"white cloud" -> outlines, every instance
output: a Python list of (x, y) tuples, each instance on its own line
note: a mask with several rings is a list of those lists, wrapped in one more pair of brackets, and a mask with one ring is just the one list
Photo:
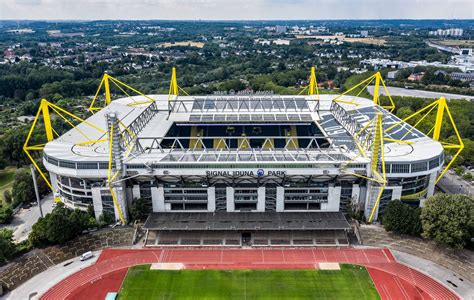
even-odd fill
[(362, 0), (0, 0), (0, 19), (222, 19), (234, 20), (239, 19), (398, 19), (455, 18), (472, 19), (474, 15), (474, 1), (466, 0)]

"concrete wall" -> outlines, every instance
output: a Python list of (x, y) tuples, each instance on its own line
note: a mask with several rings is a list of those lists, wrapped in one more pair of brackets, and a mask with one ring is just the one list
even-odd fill
[(340, 203), (341, 190), (341, 186), (332, 186), (330, 185), (328, 189), (328, 202), (326, 203), (322, 203), (321, 206), (321, 210), (324, 211), (333, 212), (337, 212), (339, 211)]
[(226, 200), (227, 212), (234, 212), (235, 210), (234, 193), (234, 188), (230, 187), (226, 187)]
[(259, 212), (264, 212), (265, 210), (265, 187), (259, 187), (257, 193), (258, 194), (257, 209), (256, 211)]
[(101, 188), (99, 187), (92, 187), (91, 191), (92, 191), (93, 206), (96, 219), (97, 221), (103, 212), (102, 198), (101, 195)]
[(153, 212), (164, 212), (166, 211), (165, 207), (164, 196), (164, 188), (162, 187), (157, 187), (153, 186), (151, 188), (152, 204)]
[(277, 186), (276, 203), (276, 211), (279, 212), (283, 212), (284, 210), (284, 188), (279, 186), (278, 188)]
[(216, 208), (216, 202), (215, 187), (209, 187), (207, 190), (208, 199), (208, 203), (207, 208), (208, 212), (214, 212)]

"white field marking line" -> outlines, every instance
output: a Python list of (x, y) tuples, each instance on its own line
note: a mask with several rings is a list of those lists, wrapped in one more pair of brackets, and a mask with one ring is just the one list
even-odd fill
[(122, 281), (119, 289), (118, 292), (120, 292), (125, 281), (127, 277), (128, 273), (129, 272), (131, 267), (129, 267), (128, 266), (127, 271)]
[(348, 258), (346, 254), (346, 251), (343, 250), (342, 252), (344, 255), (345, 259), (345, 263), (348, 263), (348, 261), (349, 263)]
[(365, 250), (362, 250), (364, 254), (366, 261), (367, 265), (368, 264), (370, 263), (366, 253)]
[(247, 276), (246, 274), (248, 273), (243, 273), (245, 274), (244, 281), (244, 299), (246, 300), (247, 298)]
[[(395, 277), (394, 280), (402, 293), (404, 297), (404, 298), (409, 300), (410, 299), (408, 294), (407, 294), (405, 290), (401, 284), (398, 277)], [(415, 289), (416, 291), (416, 288)]]
[(158, 263), (160, 258), (156, 255), (156, 254), (154, 250), (152, 250), (152, 252), (153, 256), (157, 259)]
[(389, 251), (386, 249), (382, 249), (382, 251), (384, 255), (390, 264), (390, 262), (392, 262), (390, 258), (389, 258), (385, 252), (386, 250)]
[[(362, 292), (363, 296), (364, 294), (364, 299), (367, 299), (366, 295), (363, 288), (362, 287), (359, 280), (359, 277), (355, 276), (355, 280), (357, 283), (359, 287)], [(364, 269), (368, 272), (365, 266)], [(370, 277), (370, 274), (369, 275)]]
[(384, 285), (383, 284), (381, 288), (382, 290), (385, 294), (388, 299), (390, 300), (392, 299), (391, 295), (388, 291), (386, 286)]
[(158, 263), (159, 261), (161, 263), (163, 258), (164, 252), (166, 250), (162, 249), (160, 253), (160, 255), (158, 259)]

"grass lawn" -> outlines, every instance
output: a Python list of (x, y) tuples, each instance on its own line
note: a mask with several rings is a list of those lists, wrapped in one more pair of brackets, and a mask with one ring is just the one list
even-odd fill
[(351, 265), (341, 265), (341, 270), (336, 271), (322, 270), (192, 270), (171, 271), (150, 270), (148, 265), (143, 265), (130, 268), (119, 292), (119, 299), (355, 299), (359, 300), (366, 299), (381, 299), (366, 269), (362, 267)]
[(0, 171), (0, 201), (1, 203), (4, 199), (3, 193), (7, 190), (11, 190), (13, 183), (15, 173), (16, 169), (15, 167), (8, 167), (3, 170)]

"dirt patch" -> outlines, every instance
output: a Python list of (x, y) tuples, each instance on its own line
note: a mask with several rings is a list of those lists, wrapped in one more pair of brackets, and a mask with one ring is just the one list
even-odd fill
[(191, 41), (184, 41), (180, 42), (166, 42), (158, 44), (157, 47), (162, 48), (166, 48), (180, 46), (187, 46), (199, 48), (203, 48), (205, 44), (206, 43), (201, 42)]
[(373, 38), (369, 37), (367, 38), (345, 38), (344, 40), (345, 42), (354, 43), (361, 43), (373, 45), (381, 46), (385, 45), (387, 41), (385, 39), (381, 38)]

